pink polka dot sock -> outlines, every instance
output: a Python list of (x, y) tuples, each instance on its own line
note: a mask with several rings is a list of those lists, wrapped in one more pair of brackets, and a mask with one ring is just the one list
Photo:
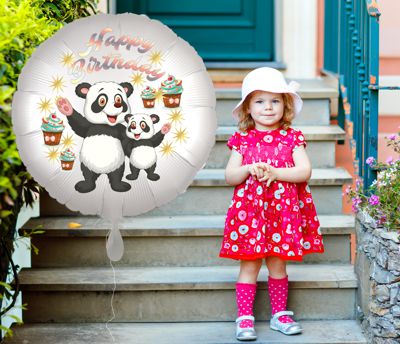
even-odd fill
[[(256, 293), (257, 284), (245, 283), (236, 282), (236, 298), (238, 310), (238, 317), (245, 315), (253, 315), (253, 305)], [(253, 327), (254, 325), (252, 320), (247, 320), (247, 319), (240, 322), (240, 328), (246, 328)]]
[[(268, 279), (268, 291), (270, 299), (272, 311), (272, 314), (282, 311), (286, 310), (288, 294), (288, 276), (282, 279), (276, 279), (269, 276)], [(280, 316), (279, 319), (282, 323), (286, 323), (295, 322), (289, 317), (291, 316)]]

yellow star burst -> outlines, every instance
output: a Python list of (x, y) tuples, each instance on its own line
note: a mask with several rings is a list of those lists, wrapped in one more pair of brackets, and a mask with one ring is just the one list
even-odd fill
[(160, 64), (160, 66), (163, 60), (162, 55), (160, 51), (155, 51), (151, 53), (150, 56), (149, 61), (150, 59), (151, 64), (156, 64), (154, 65)]
[(73, 64), (74, 60), (74, 54), (72, 53), (64, 53), (62, 57), (61, 58), (61, 63), (65, 66), (69, 67)]
[(145, 80), (142, 74), (143, 73), (138, 72), (136, 73), (131, 75), (131, 83), (135, 86), (140, 86), (144, 84)]
[(156, 101), (162, 101), (162, 90), (160, 89), (158, 89), (155, 94), (155, 97)]
[(51, 100), (46, 98), (41, 98), (39, 104), (38, 102), (38, 107), (41, 112), (43, 112), (47, 113), (51, 111)]
[(172, 144), (173, 143), (168, 142), (164, 142), (160, 147), (161, 152), (162, 154), (167, 156), (172, 154), (174, 152), (174, 148)]
[(174, 122), (179, 123), (181, 123), (183, 119), (183, 115), (181, 111), (179, 110), (173, 110), (169, 115), (169, 122), (174, 123)]
[(53, 90), (54, 91), (62, 91), (65, 86), (64, 83), (63, 77), (56, 76), (58, 77), (53, 77), (53, 79), (51, 83), (50, 82), (50, 86)]
[(184, 128), (179, 128), (181, 129), (177, 129), (174, 133), (174, 138), (177, 142), (181, 143), (186, 141), (188, 139), (188, 135), (186, 129)]
[(73, 135), (66, 135), (66, 136), (62, 138), (61, 144), (63, 145), (63, 149), (67, 149), (70, 148), (75, 145), (73, 138)]
[(47, 159), (52, 162), (54, 162), (58, 160), (59, 156), (59, 154), (58, 149), (54, 148), (50, 148), (47, 152)]

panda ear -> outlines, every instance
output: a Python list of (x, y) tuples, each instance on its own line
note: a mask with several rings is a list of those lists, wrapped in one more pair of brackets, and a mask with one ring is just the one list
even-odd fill
[(88, 83), (85, 82), (78, 85), (77, 86), (75, 90), (76, 94), (80, 97), (82, 98), (86, 98), (87, 95), (91, 86), (89, 83)]
[(132, 114), (128, 114), (126, 115), (125, 116), (125, 120), (128, 124), (130, 119), (130, 118), (134, 116)]
[(124, 82), (119, 84), (124, 88), (125, 93), (126, 92), (128, 98), (131, 94), (132, 94), (134, 89), (132, 85), (128, 82)]
[(158, 123), (160, 119), (158, 115), (154, 114), (151, 114), (150, 116), (153, 122), (153, 124)]

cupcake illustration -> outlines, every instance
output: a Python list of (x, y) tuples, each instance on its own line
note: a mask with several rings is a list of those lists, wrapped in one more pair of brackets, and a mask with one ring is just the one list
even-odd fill
[(146, 87), (146, 88), (142, 90), (141, 95), (142, 100), (145, 108), (153, 108), (155, 104), (156, 92), (157, 91), (153, 88), (149, 86)]
[(61, 119), (57, 117), (55, 113), (53, 113), (48, 116), (42, 118), (42, 122), (41, 129), (43, 133), (44, 137), (44, 144), (53, 146), (59, 144), (61, 139), (62, 133), (65, 127), (62, 120)]
[(63, 170), (72, 170), (75, 158), (75, 154), (73, 153), (71, 149), (68, 148), (60, 153), (60, 156), (61, 166)]
[(161, 83), (161, 90), (162, 92), (164, 105), (169, 108), (172, 108), (179, 107), (180, 103), (181, 95), (183, 90), (182, 85), (182, 80), (177, 80), (174, 76), (170, 75), (169, 75), (167, 79)]

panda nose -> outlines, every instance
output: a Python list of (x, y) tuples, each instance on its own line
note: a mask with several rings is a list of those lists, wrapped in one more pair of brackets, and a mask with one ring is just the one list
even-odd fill
[(119, 102), (115, 102), (114, 105), (116, 108), (119, 108), (123, 105)]

